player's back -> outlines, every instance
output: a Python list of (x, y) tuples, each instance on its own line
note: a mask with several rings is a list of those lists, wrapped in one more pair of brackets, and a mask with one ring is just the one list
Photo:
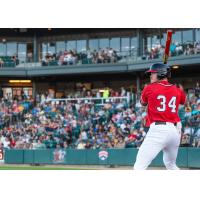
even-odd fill
[(145, 88), (142, 95), (142, 99), (148, 103), (148, 114), (150, 122), (150, 123), (158, 121), (171, 122), (175, 123), (179, 121), (180, 120), (178, 116), (178, 110), (179, 104), (184, 104), (185, 100), (185, 95), (183, 91), (182, 91), (174, 85), (169, 83), (166, 81), (161, 81), (149, 85)]

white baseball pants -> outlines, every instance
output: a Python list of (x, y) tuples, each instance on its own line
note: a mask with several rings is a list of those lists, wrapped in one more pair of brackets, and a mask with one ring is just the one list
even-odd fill
[(155, 123), (152, 123), (148, 132), (142, 144), (139, 149), (134, 166), (135, 171), (136, 170), (145, 170), (151, 163), (153, 159), (157, 156), (160, 151), (163, 151), (163, 160), (165, 167), (169, 170), (177, 170), (179, 169), (176, 164), (176, 160), (178, 151), (178, 149), (180, 142), (181, 135), (180, 130), (181, 125), (180, 121), (176, 127), (173, 123), (166, 122), (166, 125), (155, 125)]

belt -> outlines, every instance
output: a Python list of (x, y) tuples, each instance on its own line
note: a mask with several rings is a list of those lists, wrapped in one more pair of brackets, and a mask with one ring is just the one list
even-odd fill
[[(156, 125), (167, 125), (167, 122), (156, 121), (155, 124)], [(177, 125), (176, 121), (175, 123), (171, 122), (170, 123), (174, 124), (175, 127)]]

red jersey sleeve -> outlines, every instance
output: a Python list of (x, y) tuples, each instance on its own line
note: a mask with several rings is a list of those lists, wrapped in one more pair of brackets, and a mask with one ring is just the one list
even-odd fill
[(142, 105), (147, 105), (148, 104), (148, 100), (149, 88), (150, 87), (146, 86), (145, 87), (142, 92), (141, 97), (141, 99), (140, 100)]
[(150, 127), (150, 121), (148, 115), (146, 115), (145, 118), (145, 127)]

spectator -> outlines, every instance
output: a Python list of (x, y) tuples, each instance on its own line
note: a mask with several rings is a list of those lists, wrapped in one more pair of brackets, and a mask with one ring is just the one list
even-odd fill
[(96, 50), (91, 51), (89, 48), (86, 52), (84, 51), (78, 53), (74, 50), (72, 50), (56, 53), (58, 54), (53, 54), (47, 53), (42, 60), (42, 66), (49, 66), (52, 61), (56, 61), (58, 63), (53, 62), (54, 65), (73, 65), (78, 63), (87, 64), (107, 63), (114, 63), (122, 59), (122, 56), (116, 54), (118, 53), (114, 50), (115, 49), (110, 48), (106, 47), (108, 48)]
[(183, 135), (188, 135), (189, 136), (193, 134), (194, 132), (194, 131), (191, 126), (190, 128), (187, 124), (186, 127), (184, 129)]
[(198, 98), (200, 98), (200, 89), (199, 82), (196, 83), (195, 92), (195, 96)]
[(27, 62), (33, 62), (33, 55), (31, 51), (30, 50), (27, 54)]
[(176, 54), (176, 46), (174, 42), (170, 45), (170, 50), (171, 56), (175, 56)]
[(4, 60), (3, 62), (2, 58), (0, 58), (0, 67), (3, 67), (4, 65)]
[(176, 56), (183, 54), (183, 46), (180, 44), (176, 43), (175, 53), (175, 57)]
[(197, 54), (199, 54), (200, 52), (200, 42), (197, 42), (195, 45), (194, 49), (194, 53)]
[[(1, 99), (0, 104), (0, 141), (4, 146), (6, 148), (11, 148), (22, 149), (27, 148), (32, 149), (57, 148), (97, 149), (102, 148), (139, 148), (145, 136), (143, 119), (145, 121), (146, 111), (138, 102), (134, 105), (128, 106), (125, 101), (116, 101), (104, 102), (104, 105), (96, 106), (95, 102), (87, 101), (59, 101), (56, 103), (51, 103), (51, 97), (49, 93), (42, 94), (36, 96), (37, 102), (35, 105), (36, 100), (23, 98), (19, 100), (8, 99)], [(180, 120), (184, 121), (182, 145), (187, 146), (193, 145), (198, 146), (200, 138), (200, 131), (199, 127), (200, 121), (200, 109), (199, 98), (195, 96), (189, 98), (187, 104), (181, 109), (185, 112)], [(70, 93), (70, 96), (86, 97), (90, 98), (97, 95), (99, 90), (94, 91), (86, 89), (83, 85), (81, 92)], [(127, 91), (122, 86), (121, 91), (112, 91), (105, 95), (107, 96), (122, 96), (126, 97)], [(111, 89), (107, 88), (105, 89), (108, 91)]]

